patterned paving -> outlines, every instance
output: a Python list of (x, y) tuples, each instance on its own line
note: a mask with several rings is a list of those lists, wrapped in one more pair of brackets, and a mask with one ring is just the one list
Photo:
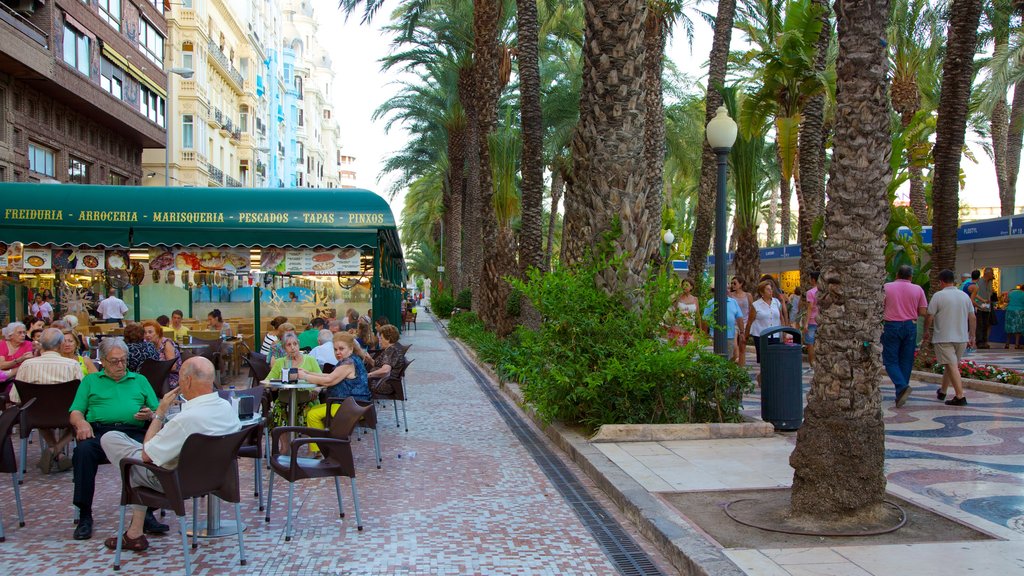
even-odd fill
[[(292, 542), (284, 542), (286, 483), (277, 480), (272, 522), (265, 524), (250, 491), (243, 503), (248, 567), (237, 565), (237, 539), (202, 540), (193, 558), (194, 574), (324, 575), (501, 574), (616, 574), (614, 567), (566, 503), (516, 439), (431, 324), (421, 321), (418, 330), (403, 335), (403, 342), (414, 344), (409, 356), (417, 361), (408, 372), (411, 399), (408, 403), (409, 433), (396, 429), (393, 411), (380, 412), (384, 464), (381, 470), (374, 468), (370, 435), (354, 447), (364, 531), (356, 532), (349, 494), (343, 486), (347, 516), (338, 519), (333, 485), (325, 481), (306, 481), (296, 485), (297, 530)], [(111, 573), (113, 554), (102, 547), (102, 539), (115, 533), (119, 481), (112, 466), (101, 466), (94, 512), (96, 527), (92, 541), (72, 541), (71, 474), (43, 476), (31, 464), (22, 492), (28, 526), (17, 528), (10, 481), (0, 478), (0, 509), (4, 514), (7, 542), (0, 545), (0, 575), (30, 572), (33, 576)], [(140, 554), (125, 553), (121, 574), (176, 574), (183, 569), (179, 541), (173, 536), (151, 538), (151, 549)], [(252, 464), (242, 462), (243, 489), (252, 488)], [(38, 447), (30, 449), (30, 463), (34, 465)], [(173, 513), (165, 519), (173, 524)]]

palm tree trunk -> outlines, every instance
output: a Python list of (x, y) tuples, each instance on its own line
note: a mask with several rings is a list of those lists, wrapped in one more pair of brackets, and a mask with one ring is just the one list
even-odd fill
[(933, 239), (931, 277), (932, 292), (939, 290), (938, 273), (944, 269), (956, 270), (956, 230), (958, 225), (960, 164), (965, 137), (968, 108), (974, 72), (974, 56), (977, 43), (977, 33), (982, 7), (981, 0), (952, 0), (949, 10), (946, 56), (944, 62), (933, 155), (935, 163), (932, 193), (933, 219)]
[[(708, 253), (713, 227), (714, 211), (717, 193), (717, 159), (705, 138), (702, 143), (703, 149), (700, 180), (693, 237), (688, 261), (689, 277), (697, 283), (701, 283)], [(706, 98), (706, 112), (705, 125), (712, 120), (723, 101), (717, 89), (724, 84), (736, 6), (735, 0), (719, 0), (717, 8), (712, 48), (709, 59), (709, 73)]]
[(649, 216), (647, 198), (651, 190), (644, 166), (644, 141), (646, 125), (646, 100), (643, 79), (645, 53), (644, 28), (647, 12), (647, 0), (585, 0), (585, 39), (583, 53), (583, 82), (580, 101), (580, 120), (572, 142), (575, 177), (588, 220), (583, 240), (590, 246), (609, 245), (612, 255), (624, 257), (624, 275), (610, 268), (597, 276), (597, 284), (609, 292), (630, 291), (645, 282), (647, 269), (659, 246), (659, 229)]
[[(1009, 184), (1007, 174), (1007, 147), (1009, 124), (1008, 126), (1009, 110), (1005, 97), (996, 102), (990, 117), (990, 126), (994, 167), (996, 174), (997, 186), (1001, 203), (1004, 198), (1012, 197), (1008, 189)], [(1006, 215), (1012, 215), (1012, 206), (1011, 213)]]
[[(825, 159), (824, 116), (824, 95), (819, 95), (810, 99), (803, 107), (799, 139), (799, 179), (797, 188), (798, 210), (798, 240), (801, 247), (800, 267), (801, 285), (808, 287), (810, 283), (809, 272), (816, 269), (820, 261), (816, 253), (816, 244), (813, 237), (813, 225), (820, 215), (819, 208), (824, 197), (825, 183), (824, 165)], [(816, 47), (815, 66), (816, 72), (823, 72), (826, 68), (829, 44), (831, 39), (830, 8), (826, 0), (813, 0), (822, 10), (822, 27)]]
[(912, 210), (919, 223), (923, 226), (930, 225), (930, 221), (928, 214), (925, 185), (923, 174), (923, 168), (915, 163), (913, 158), (911, 158), (911, 163), (908, 169), (909, 173), (909, 182), (910, 186), (909, 195), (909, 203)]
[(841, 519), (877, 514), (885, 494), (884, 433), (879, 386), (881, 371), (879, 342), (883, 304), (880, 287), (885, 277), (885, 229), (888, 219), (887, 183), (891, 180), (889, 109), (886, 78), (888, 70), (887, 48), (877, 39), (884, 36), (889, 12), (887, 0), (838, 0), (837, 5), (839, 44), (834, 168), (826, 236), (830, 258), (823, 275), (827, 288), (819, 292), (819, 326), (816, 346), (818, 356), (804, 419), (790, 463), (794, 470), (792, 490), (792, 513), (798, 517)]
[(736, 240), (734, 267), (734, 274), (751, 284), (755, 284), (760, 276), (760, 260), (759, 249), (756, 231), (756, 227), (746, 227), (736, 221), (734, 236)]
[(500, 250), (506, 248), (499, 243), (499, 229), (493, 204), (493, 180), (489, 144), (489, 136), (496, 123), (496, 111), (502, 85), (499, 70), (501, 59), (498, 31), (501, 12), (501, 3), (491, 0), (474, 0), (474, 61), (476, 104), (478, 110), (480, 202), (478, 216), (481, 223), (483, 251), (479, 296), (474, 293), (474, 302), (480, 302), (477, 311), (487, 327), (497, 331), (506, 319), (504, 294), (509, 286), (501, 277), (515, 271), (500, 267), (508, 262), (498, 258)]
[(523, 274), (530, 267), (541, 268), (545, 267), (542, 239), (543, 161), (542, 157), (543, 137), (543, 126), (540, 93), (540, 77), (538, 59), (538, 17), (536, 0), (517, 0), (518, 52), (517, 58), (520, 84), (522, 149), (521, 170), (521, 218), (519, 263)]
[(544, 266), (545, 270), (550, 270), (553, 251), (553, 242), (555, 234), (555, 229), (557, 221), (558, 207), (563, 191), (565, 184), (561, 170), (556, 163), (553, 163), (550, 168), (552, 176), (551, 181), (551, 206), (547, 234), (547, 239), (544, 257)]
[(472, 66), (466, 66), (459, 70), (458, 84), (459, 98), (465, 110), (467, 121), (466, 134), (464, 146), (465, 156), (466, 176), (463, 219), (464, 226), (462, 270), (462, 289), (470, 289), (472, 294), (473, 309), (479, 308), (480, 283), (483, 239), (480, 216), (480, 143), (481, 139), (474, 85), (474, 71)]
[[(792, 193), (790, 186), (790, 180), (784, 176), (780, 181), (779, 194), (780, 192), (780, 198), (778, 214), (779, 219), (780, 239), (780, 245), (784, 246), (789, 244), (790, 240), (791, 222), (790, 224), (791, 211), (790, 204)], [(780, 154), (778, 158), (779, 166), (783, 166), (783, 160)], [(780, 150), (779, 145), (775, 149)]]
[(1015, 210), (1015, 199), (1022, 145), (1024, 145), (1024, 81), (1016, 83), (1014, 87), (1014, 95), (1010, 110), (1010, 116), (1007, 143), (1007, 197), (1000, 197), (1001, 215), (1005, 216), (1012, 215)]
[(666, 150), (666, 134), (662, 78), (668, 23), (665, 12), (666, 8), (663, 3), (652, 3), (648, 10), (645, 26), (644, 44), (645, 42), (644, 72), (646, 115), (644, 139), (644, 162), (648, 180), (647, 213), (652, 225), (660, 232), (664, 182), (664, 165)]
[(444, 204), (444, 218), (445, 226), (444, 249), (445, 275), (449, 289), (455, 295), (461, 290), (462, 248), (462, 217), (465, 182), (464, 149), (466, 128), (464, 124), (451, 126), (448, 133), (448, 158), (449, 162), (448, 185), (445, 191)]
[(779, 189), (777, 187), (773, 187), (770, 194), (766, 226), (767, 226), (766, 235), (766, 245), (771, 246), (776, 245), (776, 228), (778, 221)]

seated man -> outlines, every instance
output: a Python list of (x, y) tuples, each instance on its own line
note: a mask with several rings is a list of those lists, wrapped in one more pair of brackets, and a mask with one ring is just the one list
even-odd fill
[[(76, 360), (63, 357), (59, 352), (64, 342), (64, 336), (60, 328), (46, 328), (42, 333), (39, 340), (42, 352), (40, 356), (27, 359), (18, 370), (17, 379), (23, 382), (34, 384), (57, 384), (82, 379), (82, 367)], [(71, 468), (73, 462), (64, 453), (64, 448), (71, 442), (71, 428), (62, 430), (60, 438), (55, 435), (55, 429), (40, 429), (39, 432), (48, 447), (43, 450), (38, 466), (44, 474), (48, 474), (55, 463), (61, 473)], [(19, 393), (16, 387), (11, 390), (10, 401), (20, 403)]]
[(298, 335), (300, 349), (311, 349), (317, 346), (321, 342), (318, 342), (320, 331), (326, 328), (326, 322), (323, 318), (318, 317), (313, 318), (307, 329)]
[[(161, 399), (142, 443), (123, 432), (113, 431), (103, 436), (101, 443), (107, 458), (118, 467), (123, 458), (134, 458), (170, 469), (176, 468), (181, 450), (186, 440), (191, 434), (222, 435), (234, 433), (240, 429), (237, 411), (214, 391), (214, 366), (208, 359), (198, 356), (185, 361), (180, 370), (179, 387), (170, 391)], [(146, 530), (145, 507), (135, 506), (129, 526), (122, 536), (122, 549), (141, 551), (148, 549), (148, 542), (144, 535)], [(131, 481), (133, 486), (143, 486), (162, 492), (162, 487), (155, 475), (142, 467), (132, 468)], [(169, 409), (178, 402), (179, 391), (185, 400), (180, 413), (169, 420), (167, 416)], [(116, 549), (117, 536), (104, 540), (107, 548)]]
[[(78, 443), (73, 455), (74, 491), (73, 503), (78, 507), (80, 514), (79, 523), (74, 532), (74, 538), (78, 540), (91, 539), (93, 523), (91, 508), (95, 489), (95, 478), (100, 464), (109, 463), (100, 444), (101, 437), (110, 431), (121, 431), (142, 441), (145, 433), (144, 424), (152, 418), (158, 402), (152, 387), (145, 377), (127, 370), (128, 348), (121, 338), (105, 338), (98, 348), (104, 370), (84, 376), (70, 409), (70, 421), (75, 430)], [(150, 512), (146, 517), (146, 530), (151, 533), (163, 533), (169, 530), (168, 526), (157, 521)]]
[(319, 345), (312, 349), (310, 355), (314, 357), (322, 370), (325, 364), (337, 365), (337, 361), (333, 347), (333, 332), (329, 330), (325, 329), (320, 331), (318, 339)]

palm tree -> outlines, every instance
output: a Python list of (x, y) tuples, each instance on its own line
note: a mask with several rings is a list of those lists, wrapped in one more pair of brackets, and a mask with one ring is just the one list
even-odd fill
[(932, 192), (933, 208), (933, 241), (931, 279), (933, 292), (938, 289), (938, 273), (944, 269), (955, 269), (956, 257), (956, 230), (958, 223), (960, 162), (965, 139), (968, 106), (974, 74), (974, 58), (977, 47), (977, 33), (982, 7), (981, 0), (952, 0), (949, 10), (946, 56), (944, 60), (936, 132), (936, 140), (933, 152), (935, 167)]
[(541, 102), (540, 73), (538, 59), (538, 38), (539, 30), (537, 0), (516, 0), (517, 12), (518, 45), (517, 58), (519, 77), (520, 107), (522, 142), (522, 208), (519, 255), (519, 264), (523, 275), (529, 267), (544, 269), (542, 245), (542, 228), (541, 223), (543, 191), (543, 133), (544, 129)]
[[(688, 260), (691, 279), (700, 284), (703, 280), (703, 272), (706, 261), (711, 238), (717, 191), (717, 161), (714, 153), (709, 144), (702, 137), (702, 148), (700, 186), (697, 200), (694, 230)], [(714, 118), (717, 108), (722, 105), (722, 98), (718, 91), (724, 84), (728, 63), (731, 38), (736, 8), (736, 0), (719, 0), (714, 25), (714, 34), (709, 60), (709, 69), (705, 102), (705, 125)]]
[(660, 214), (649, 214), (647, 199), (651, 186), (644, 169), (644, 138), (646, 127), (646, 101), (643, 74), (646, 51), (642, 41), (647, 14), (647, 0), (585, 0), (585, 34), (583, 68), (583, 87), (580, 100), (580, 121), (573, 140), (572, 149), (576, 184), (581, 190), (588, 217), (587, 226), (574, 237), (563, 238), (563, 243), (575, 243), (579, 248), (568, 252), (576, 255), (583, 254), (582, 246), (595, 246), (607, 239), (612, 254), (623, 256), (624, 270), (620, 275), (613, 269), (605, 270), (595, 281), (606, 290), (631, 292), (644, 282), (648, 265), (659, 250), (660, 234)]
[[(939, 63), (942, 57), (943, 43), (940, 13), (930, 5), (929, 0), (893, 0), (890, 23), (887, 36), (890, 40), (891, 83), (890, 88), (893, 109), (899, 114), (903, 132), (916, 138), (905, 138), (904, 148), (907, 158), (910, 187), (909, 200), (912, 210), (920, 223), (924, 225), (929, 224), (923, 172), (929, 161), (931, 148), (928, 138), (930, 132), (910, 127), (920, 110), (928, 111), (929, 117), (937, 104), (939, 80)], [(926, 119), (920, 118), (918, 125)]]
[(881, 365), (877, 344), (882, 328), (877, 320), (882, 314), (882, 294), (879, 287), (885, 278), (885, 229), (889, 213), (886, 187), (891, 175), (889, 160), (889, 103), (886, 91), (887, 56), (883, 38), (889, 13), (887, 0), (840, 0), (836, 6), (839, 48), (834, 155), (826, 229), (828, 260), (823, 275), (825, 287), (819, 300), (818, 360), (804, 418), (790, 462), (794, 470), (791, 501), (793, 516), (820, 519), (854, 518), (879, 511), (885, 493), (884, 456), (884, 429), (879, 388)]

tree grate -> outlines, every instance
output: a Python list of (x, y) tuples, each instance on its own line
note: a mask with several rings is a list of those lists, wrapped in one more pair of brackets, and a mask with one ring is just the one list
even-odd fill
[(614, 517), (588, 493), (576, 477), (539, 437), (537, 433), (521, 420), (508, 403), (488, 382), (487, 378), (475, 363), (471, 361), (459, 347), (452, 343), (445, 329), (441, 327), (440, 331), (444, 334), (453, 350), (509, 428), (573, 510), (621, 575), (628, 576), (660, 576), (664, 574)]

